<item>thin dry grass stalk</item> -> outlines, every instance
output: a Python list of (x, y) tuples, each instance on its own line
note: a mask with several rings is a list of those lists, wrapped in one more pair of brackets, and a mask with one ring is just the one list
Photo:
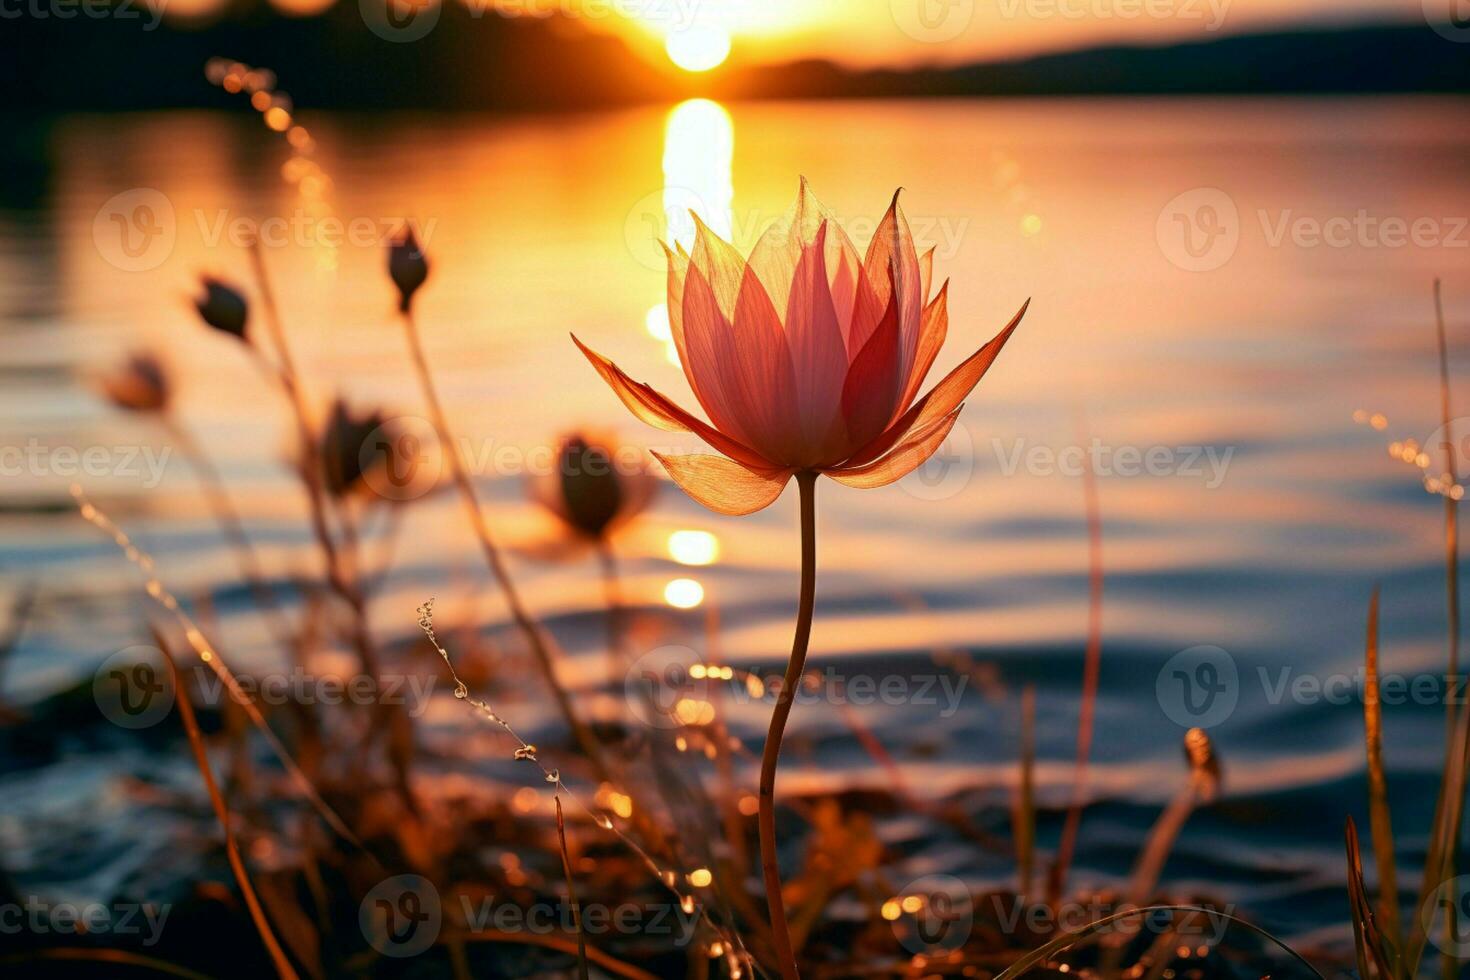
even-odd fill
[[(259, 241), (252, 241), (249, 248), (254, 272), (265, 310), (265, 319), (276, 356), (279, 380), (288, 395), (296, 422), (301, 449), (301, 476), (306, 486), (312, 530), (325, 562), (329, 585), (352, 610), (352, 638), (364, 673), (381, 683), (380, 657), (370, 630), (366, 599), (344, 564), (328, 523), (326, 497), (317, 456), (318, 442), (312, 429), (310, 412), (291, 353)], [(412, 726), (408, 715), (385, 698), (377, 703), (377, 712), (387, 731), (389, 759), (394, 771), (397, 791), (410, 811), (418, 814), (418, 804), (412, 790), (410, 772), (414, 748)]]
[(1191, 905), (1153, 905), (1126, 909), (1104, 917), (1076, 930), (1070, 931), (1040, 947), (1032, 950), (995, 975), (994, 980), (1015, 980), (1037, 965), (1048, 961), (1054, 956), (1100, 933), (1112, 924), (1134, 917), (1160, 912), (1186, 913), (1221, 919), (1241, 926), (1283, 950), (1320, 980), (1327, 980), (1311, 963), (1285, 942), (1264, 929), (1244, 919), (1220, 910)]
[[(554, 950), (571, 955), (578, 954), (578, 943), (560, 936), (526, 932), (505, 932), (493, 929), (484, 929), (459, 937), (463, 942), (483, 942), (531, 945)], [(661, 980), (656, 975), (618, 959), (593, 947), (586, 950), (587, 959), (607, 973), (631, 980)]]
[(175, 596), (167, 590), (155, 573), (156, 564), (152, 556), (139, 547), (103, 512), (90, 501), (80, 487), (74, 485), (71, 489), (81, 517), (109, 536), (143, 577), (145, 592), (175, 619), (190, 646), (203, 663), (212, 671), (225, 687), (235, 704), (239, 704), (304, 797), (337, 835), (365, 853), (362, 843), (325, 801), (269, 725), (252, 698), (240, 684), (215, 647), (208, 641), (199, 625), (182, 608)]
[[(444, 664), (454, 685), (454, 696), (472, 708), (477, 715), (509, 736), (517, 744), (512, 756), (517, 760), (530, 762), (539, 770), (545, 782), (553, 787), (558, 795), (565, 795), (599, 827), (611, 832), (647, 866), (655, 878), (674, 894), (687, 915), (701, 909), (705, 921), (721, 940), (732, 976), (743, 976), (746, 969), (753, 969), (753, 959), (738, 934), (724, 928), (700, 904), (692, 893), (683, 891), (679, 886), (680, 876), (675, 870), (662, 867), (650, 853), (630, 835), (618, 827), (612, 815), (589, 805), (564, 782), (558, 768), (550, 768), (540, 759), (538, 747), (524, 740), (503, 716), (488, 703), (472, 694), (454, 666), (447, 649), (440, 643), (433, 622), (433, 597), (418, 608), (418, 625)], [(590, 949), (587, 955), (595, 962), (601, 962)]]
[(1035, 851), (1035, 799), (1034, 790), (1035, 768), (1035, 713), (1036, 693), (1034, 684), (1027, 684), (1022, 691), (1022, 721), (1020, 774), (1018, 795), (1013, 818), (1013, 835), (1016, 852), (1019, 896), (1030, 896), (1034, 883)]
[(563, 812), (560, 797), (556, 796), (554, 800), (555, 806), (556, 826), (564, 875), (568, 891), (568, 901), (571, 909), (573, 926), (576, 932), (579, 980), (588, 980), (587, 949), (581, 922), (581, 912), (576, 896), (573, 872), (568, 849)]
[(1401, 942), (1393, 837), (1382, 753), (1383, 734), (1379, 680), (1379, 589), (1375, 586), (1371, 595), (1366, 632), (1364, 712), (1369, 786), (1370, 825), (1379, 878), (1379, 902), (1382, 927), (1387, 938), (1396, 946)]
[(1408, 975), (1393, 972), (1393, 964), (1404, 965), (1386, 946), (1368, 898), (1363, 872), (1360, 846), (1355, 823), (1350, 816), (1346, 821), (1345, 840), (1347, 859), (1350, 909), (1355, 941), (1355, 953), (1361, 979), (1368, 980), (1370, 974), (1367, 967), (1370, 960), (1376, 967), (1381, 980)]
[(8, 956), (0, 957), (0, 968), (20, 967), (37, 962), (66, 963), (82, 963), (104, 968), (136, 968), (161, 976), (177, 977), (183, 980), (212, 980), (209, 976), (160, 959), (119, 949), (54, 947)]
[(251, 882), (236, 842), (230, 812), (213, 775), (204, 741), (196, 720), (189, 694), (167, 642), (159, 631), (155, 630), (154, 636), (169, 672), (176, 695), (175, 700), (199, 770), (223, 833), (227, 858), (252, 920), (280, 977), (284, 980), (298, 980), (298, 976), (273, 932)]
[[(1076, 744), (1076, 758), (1071, 799), (1048, 886), (1048, 900), (1054, 906), (1064, 893), (1080, 825), (1081, 812), (1086, 792), (1086, 782), (1093, 732), (1100, 673), (1102, 596), (1103, 590), (1102, 527), (1096, 475), (1090, 463), (1082, 473), (1088, 532), (1089, 576), (1088, 635)], [(1078, 445), (1085, 445), (1088, 441), (1079, 433)]]
[(1192, 728), (1185, 734), (1184, 747), (1190, 771), (1188, 780), (1156, 822), (1137, 861), (1127, 891), (1128, 902), (1137, 905), (1148, 899), (1156, 886), (1168, 856), (1186, 821), (1198, 804), (1213, 799), (1218, 789), (1220, 780), (1220, 765), (1211, 741), (1204, 729)]
[[(1458, 584), (1458, 502), (1451, 494), (1444, 496), (1445, 524), (1448, 654), (1448, 682), (1450, 690), (1458, 690), (1460, 631), (1460, 606)], [(1446, 469), (1451, 486), (1458, 483), (1449, 380), (1448, 348), (1443, 311), (1441, 283), (1437, 278), (1434, 282), (1437, 345), (1440, 373), (1441, 413), (1445, 444)], [(1459, 821), (1454, 824), (1452, 840), (1447, 857), (1446, 878), (1454, 877), (1461, 834)], [(1458, 972), (1458, 961), (1451, 942), (1445, 944), (1442, 959), (1445, 980), (1454, 980)], [(1456, 724), (1456, 698), (1446, 698), (1446, 729), (1447, 753), (1451, 750)], [(1457, 935), (1456, 919), (1458, 911), (1451, 902), (1445, 909), (1447, 934), (1452, 937)]]
[(581, 750), (602, 781), (611, 781), (611, 772), (602, 755), (599, 744), (577, 715), (568, 692), (557, 677), (554, 659), (545, 633), (525, 607), (491, 532), (472, 480), (460, 454), (425, 356), (415, 316), (405, 297), (401, 312), (412, 360), (444, 455), (488, 567), (505, 597), (512, 619), (523, 635), (564, 720)]

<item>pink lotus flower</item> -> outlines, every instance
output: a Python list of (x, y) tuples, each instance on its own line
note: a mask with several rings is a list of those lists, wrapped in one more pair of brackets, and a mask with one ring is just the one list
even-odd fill
[(1027, 306), (997, 335), (920, 398), (919, 391), (943, 343), (947, 329), (947, 282), (930, 297), (933, 250), (919, 257), (896, 195), (862, 259), (832, 215), (814, 198), (803, 179), (795, 207), (759, 239), (748, 261), (700, 222), (692, 253), (669, 251), (668, 308), (674, 341), (688, 382), (710, 422), (704, 422), (572, 337), (608, 384), (637, 418), (666, 430), (695, 432), (722, 455), (655, 456), (687, 494), (714, 511), (734, 515), (756, 512), (774, 501), (794, 474), (813, 471), (855, 488), (874, 488), (892, 483), (918, 467), (937, 450), (957, 420), (961, 403), (985, 373), (1024, 315)]

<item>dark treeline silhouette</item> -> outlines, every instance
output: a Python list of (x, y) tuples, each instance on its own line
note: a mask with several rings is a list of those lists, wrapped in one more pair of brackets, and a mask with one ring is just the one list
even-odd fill
[(1112, 46), (951, 68), (849, 73), (823, 61), (752, 70), (731, 81), (740, 94), (751, 97), (803, 96), (816, 97), (1127, 94), (1306, 94), (1470, 91), (1470, 50), (1423, 26), (1363, 26), (1232, 36), (1160, 47)]
[(232, 98), (205, 82), (201, 68), (210, 57), (223, 56), (274, 69), (299, 106), (314, 108), (573, 109), (663, 101), (699, 94), (728, 98), (938, 96), (1052, 94), (1470, 92), (1470, 60), (1465, 49), (1424, 26), (1370, 26), (1234, 36), (1163, 47), (1108, 47), (952, 68), (856, 72), (820, 60), (765, 67), (730, 67), (706, 76), (685, 75), (648, 62), (615, 37), (561, 18), (511, 19), (449, 1), (426, 36), (410, 43), (389, 42), (368, 29), (356, 0), (343, 0), (319, 17), (285, 18), (258, 6), (230, 7), (208, 26), (190, 27), (155, 18), (136, 0), (118, 16), (86, 16), (73, 4), (71, 17), (37, 16), (61, 0), (27, 0), (24, 15), (0, 21), (0, 61), (9, 77), (4, 113), (226, 106)]

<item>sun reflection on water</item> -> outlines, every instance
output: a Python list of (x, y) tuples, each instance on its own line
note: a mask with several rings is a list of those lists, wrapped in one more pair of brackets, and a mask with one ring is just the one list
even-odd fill
[[(663, 161), (664, 187), (663, 197), (666, 243), (672, 248), (692, 249), (696, 233), (695, 214), (713, 231), (730, 241), (733, 227), (733, 176), (734, 124), (729, 113), (720, 103), (707, 99), (690, 99), (672, 108), (666, 120)], [(665, 343), (669, 361), (678, 364), (666, 303), (657, 303), (647, 313), (646, 326), (650, 336)]]

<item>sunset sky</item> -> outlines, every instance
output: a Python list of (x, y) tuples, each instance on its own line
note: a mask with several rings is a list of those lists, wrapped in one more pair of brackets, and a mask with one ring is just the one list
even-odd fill
[[(668, 45), (676, 61), (717, 56), (728, 38), (731, 59), (764, 62), (819, 57), (860, 65), (905, 65), (1017, 56), (1110, 42), (1163, 43), (1300, 24), (1325, 24), (1400, 19), (1418, 22), (1420, 5), (1376, 0), (601, 0), (625, 10), (639, 10), (637, 28), (617, 27), (644, 42), (676, 36)], [(506, 0), (508, 8), (568, 8), (598, 0)], [(614, 26), (617, 19), (588, 17), (592, 24)]]
[[(620, 34), (655, 62), (706, 71), (728, 62), (770, 63), (802, 58), (824, 58), (856, 66), (903, 66), (1022, 56), (1112, 42), (1141, 44), (1198, 39), (1279, 27), (1395, 20), (1422, 24), (1423, 10), (1445, 8), (1452, 0), (1212, 0), (456, 0), (484, 13), (492, 9), (507, 17), (570, 16), (594, 29)], [(268, 0), (277, 10), (298, 15), (317, 14), (335, 0)], [(222, 0), (165, 0), (165, 9), (183, 17), (218, 8)], [(437, 3), (441, 0), (384, 0), (404, 4)]]

